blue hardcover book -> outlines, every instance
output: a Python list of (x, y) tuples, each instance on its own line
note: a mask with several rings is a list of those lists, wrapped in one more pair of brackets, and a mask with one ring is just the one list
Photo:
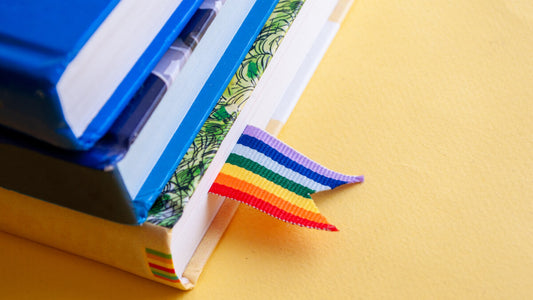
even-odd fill
[(95, 143), (93, 147), (85, 151), (73, 151), (50, 146), (34, 139), (23, 137), (11, 130), (0, 127), (0, 136), (2, 140), (21, 147), (33, 149), (41, 153), (91, 168), (103, 170), (111, 168), (121, 160), (126, 154), (152, 113), (166, 93), (172, 82), (179, 73), (225, 1), (226, 0), (204, 0), (177, 38), (170, 47), (113, 124), (105, 135)]
[[(204, 0), (177, 38), (171, 45), (159, 62), (110, 128), (108, 132), (87, 151), (71, 151), (50, 147), (49, 155), (81, 165), (97, 169), (108, 169), (115, 165), (124, 157), (149, 118), (170, 87), (172, 83), (183, 67), (212, 22), (226, 0)], [(33, 149), (45, 148), (37, 142)]]
[(164, 53), (200, 5), (201, 0), (165, 0), (153, 2), (126, 0), (67, 1), (51, 0), (0, 0), (0, 124), (59, 147), (77, 150), (88, 149), (105, 134)]
[[(182, 71), (176, 75), (174, 83), (167, 89), (158, 76), (149, 77), (122, 115), (112, 126), (110, 132), (89, 151), (71, 151), (57, 148), (30, 138), (21, 138), (17, 133), (5, 128), (0, 131), (0, 186), (44, 200), (114, 221), (130, 224), (141, 224), (146, 217), (148, 210), (173, 172), (201, 126), (216, 103), (278, 1), (227, 0)], [(219, 2), (220, 0), (206, 0), (206, 2)]]

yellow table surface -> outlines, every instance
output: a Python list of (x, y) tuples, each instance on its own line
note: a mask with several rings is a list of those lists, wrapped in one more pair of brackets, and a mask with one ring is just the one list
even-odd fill
[(315, 195), (316, 202), (324, 215), (341, 230), (337, 233), (309, 230), (286, 224), (242, 206), (204, 271), (196, 288), (190, 292), (181, 292), (103, 265), (30, 242), (4, 233), (0, 233), (0, 299), (203, 299), (216, 297), (223, 299), (257, 299), (448, 298), (533, 298), (533, 2), (526, 0), (414, 1), (374, 1), (360, 0), (350, 11), (341, 29), (280, 136), (285, 141), (310, 157), (334, 170), (367, 176), (365, 183)]

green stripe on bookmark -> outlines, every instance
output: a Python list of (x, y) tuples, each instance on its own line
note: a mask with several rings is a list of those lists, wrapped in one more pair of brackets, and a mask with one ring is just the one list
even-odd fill
[(231, 153), (226, 163), (228, 163), (237, 166), (252, 172), (282, 187), (300, 196), (311, 199), (310, 194), (315, 193), (315, 191), (309, 188), (299, 184), (281, 175), (254, 161), (247, 158), (234, 153)]

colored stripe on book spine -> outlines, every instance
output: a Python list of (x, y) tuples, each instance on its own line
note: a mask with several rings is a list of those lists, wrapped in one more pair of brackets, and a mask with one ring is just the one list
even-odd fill
[(161, 252), (150, 248), (146, 248), (146, 255), (148, 263), (148, 266), (152, 274), (156, 277), (163, 280), (168, 281), (175, 283), (180, 282), (179, 278), (176, 274), (174, 268), (171, 255), (166, 253)]
[(173, 264), (171, 259), (167, 259), (157, 256), (150, 254), (147, 253), (147, 257), (151, 260), (153, 261), (157, 261), (159, 264), (163, 265), (172, 266)]
[(148, 248), (146, 248), (146, 252), (162, 258), (169, 259), (169, 260), (173, 258), (172, 257), (170, 254), (168, 254), (161, 252)]
[(171, 274), (175, 274), (175, 270), (172, 268), (167, 268), (153, 263), (149, 263), (149, 265), (151, 268)]
[(175, 283), (181, 282), (177, 276), (173, 275), (168, 275), (161, 272), (155, 271), (157, 270), (152, 270), (152, 274), (156, 277), (161, 279)]

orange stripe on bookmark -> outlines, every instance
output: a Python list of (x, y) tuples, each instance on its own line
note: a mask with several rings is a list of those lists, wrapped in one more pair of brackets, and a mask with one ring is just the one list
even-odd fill
[(294, 224), (310, 228), (332, 231), (339, 231), (334, 225), (327, 223), (320, 223), (316, 222), (293, 215), (263, 200), (236, 189), (215, 183), (211, 186), (211, 192), (219, 195), (230, 194), (234, 196), (230, 198), (240, 201), (283, 221)]
[(249, 125), (245, 129), (211, 188), (209, 192), (234, 199), (247, 204), (279, 219), (302, 226), (333, 231), (337, 231), (336, 227), (328, 223), (325, 217), (319, 212), (310, 195), (315, 192), (332, 189), (341, 185), (359, 182), (363, 182), (364, 177), (346, 175), (332, 171), (311, 160), (259, 128)]
[[(319, 213), (315, 213), (293, 204), (259, 187), (240, 179), (221, 173), (220, 173), (215, 181), (215, 183), (237, 189), (256, 198), (258, 198), (280, 209), (298, 217), (319, 223), (328, 223), (325, 217)], [(310, 198), (309, 201), (313, 201)]]

